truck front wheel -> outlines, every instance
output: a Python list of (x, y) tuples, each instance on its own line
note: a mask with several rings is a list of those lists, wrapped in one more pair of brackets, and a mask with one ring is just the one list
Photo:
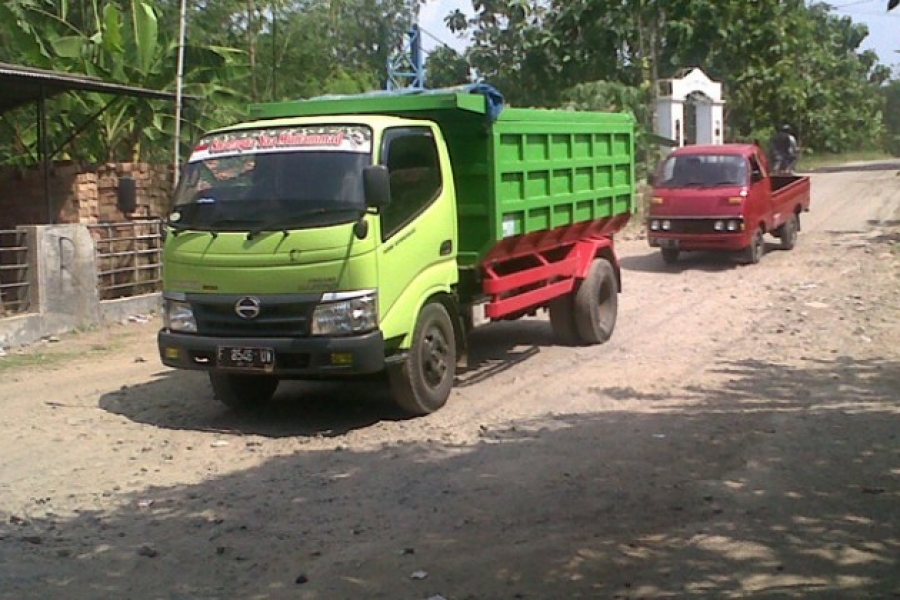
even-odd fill
[(745, 262), (749, 264), (758, 264), (765, 252), (765, 243), (764, 234), (762, 228), (758, 228), (755, 233), (751, 241), (751, 245), (744, 251)]
[(454, 381), (456, 366), (456, 340), (451, 319), (446, 308), (437, 301), (426, 305), (419, 314), (408, 359), (402, 364), (391, 368), (388, 373), (392, 395), (397, 405), (406, 412), (415, 416), (430, 414), (444, 406), (449, 396)]
[(243, 411), (256, 408), (270, 400), (274, 394), (279, 383), (278, 378), (270, 375), (251, 375), (215, 372), (209, 372), (209, 377), (216, 399), (234, 410)]
[(594, 259), (586, 278), (576, 292), (574, 304), (575, 310), (575, 319), (579, 336), (584, 344), (597, 344), (606, 342), (611, 336), (615, 327), (617, 315), (618, 285), (614, 270), (610, 262), (604, 259)]
[(680, 254), (680, 250), (677, 248), (662, 248), (661, 253), (664, 263), (668, 264), (672, 264), (676, 263)]

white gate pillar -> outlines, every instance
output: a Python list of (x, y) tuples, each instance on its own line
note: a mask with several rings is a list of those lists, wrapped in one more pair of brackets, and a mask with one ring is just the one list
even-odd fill
[(713, 82), (698, 67), (680, 72), (683, 76), (659, 81), (657, 108), (656, 132), (659, 136), (673, 140), (676, 148), (685, 145), (684, 126), (684, 107), (686, 99), (693, 94), (702, 94), (702, 101), (697, 104), (696, 124), (697, 144), (724, 144), (724, 103), (721, 83)]

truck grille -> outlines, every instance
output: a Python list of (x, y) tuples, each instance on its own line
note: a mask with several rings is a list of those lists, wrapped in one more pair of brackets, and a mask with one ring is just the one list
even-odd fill
[(241, 318), (235, 311), (235, 305), (243, 296), (201, 298), (190, 298), (198, 328), (198, 333), (203, 335), (241, 337), (309, 337), (309, 324), (316, 305), (314, 302), (302, 302), (294, 298), (284, 298), (260, 297), (260, 314), (252, 319)]
[(716, 233), (714, 226), (715, 221), (707, 219), (679, 219), (671, 221), (671, 227), (670, 232), (677, 233), (701, 234), (706, 233)]
[[(733, 217), (729, 218), (728, 217), (711, 219), (707, 218), (685, 219), (671, 219), (671, 228), (660, 233), (704, 234), (725, 233), (728, 231), (716, 231), (714, 226), (716, 222), (741, 221)], [(654, 220), (668, 220), (662, 217)]]

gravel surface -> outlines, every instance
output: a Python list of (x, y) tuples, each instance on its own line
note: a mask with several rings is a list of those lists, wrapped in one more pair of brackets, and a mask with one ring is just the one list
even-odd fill
[(404, 419), (392, 408), (382, 385), (283, 383), (272, 405), (252, 416), (239, 416), (213, 401), (205, 375), (162, 368), (156, 355), (155, 316), (6, 353), (0, 368), (0, 598), (105, 598), (492, 599), (745, 597), (900, 598), (900, 182), (897, 165), (853, 166), (813, 175), (813, 201), (794, 251), (782, 251), (773, 237), (759, 266), (707, 254), (687, 254), (668, 267), (633, 228), (618, 241), (624, 281), (616, 333), (603, 347), (555, 347), (546, 316), (490, 326), (474, 334), (472, 359), (444, 409), (426, 418)]

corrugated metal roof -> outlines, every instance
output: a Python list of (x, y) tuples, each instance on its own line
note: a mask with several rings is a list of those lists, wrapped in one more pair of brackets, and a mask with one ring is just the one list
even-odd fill
[(106, 81), (90, 76), (58, 72), (9, 64), (0, 62), (0, 114), (20, 106), (38, 101), (42, 96), (49, 97), (69, 91), (86, 91), (110, 94), (174, 100), (176, 94), (136, 87)]

